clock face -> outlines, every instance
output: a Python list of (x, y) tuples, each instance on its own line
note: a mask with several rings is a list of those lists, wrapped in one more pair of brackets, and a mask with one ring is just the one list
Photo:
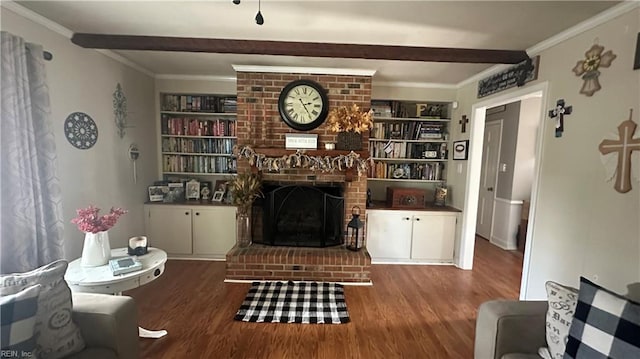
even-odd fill
[(286, 124), (295, 129), (300, 130), (310, 130), (315, 128), (322, 124), (327, 116), (328, 110), (328, 99), (325, 90), (318, 84), (310, 80), (298, 80), (290, 83), (284, 88), (280, 95), (278, 105), (280, 114)]

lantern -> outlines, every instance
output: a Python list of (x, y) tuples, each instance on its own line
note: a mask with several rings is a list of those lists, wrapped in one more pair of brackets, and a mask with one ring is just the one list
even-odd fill
[(347, 226), (346, 235), (346, 248), (353, 251), (357, 251), (361, 249), (363, 245), (364, 241), (363, 239), (364, 231), (363, 229), (364, 225), (360, 218), (360, 207), (354, 206), (352, 209), (352, 218), (349, 222)]

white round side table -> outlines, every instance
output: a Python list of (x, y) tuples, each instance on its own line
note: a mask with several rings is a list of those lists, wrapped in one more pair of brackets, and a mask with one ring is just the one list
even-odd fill
[[(114, 294), (119, 295), (124, 291), (136, 288), (148, 283), (159, 277), (164, 271), (167, 255), (165, 251), (157, 248), (149, 248), (147, 254), (140, 256), (129, 256), (127, 253), (127, 248), (117, 248), (111, 250), (111, 259), (133, 257), (142, 263), (142, 269), (137, 271), (114, 276), (108, 264), (96, 267), (83, 267), (79, 258), (69, 263), (67, 270), (65, 274), (65, 279), (72, 291), (77, 292), (97, 293), (106, 294)], [(160, 338), (167, 334), (167, 330), (152, 331), (139, 327), (139, 333), (140, 337), (151, 338)]]

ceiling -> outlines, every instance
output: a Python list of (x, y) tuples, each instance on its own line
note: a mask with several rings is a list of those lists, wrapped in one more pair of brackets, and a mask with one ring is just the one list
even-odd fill
[[(254, 19), (258, 9), (258, 0), (242, 0), (238, 6), (230, 0), (200, 1), (17, 1), (23, 6), (77, 33), (139, 35), (336, 43), (489, 49), (524, 50), (615, 5), (618, 1), (354, 1), (304, 1), (262, 0), (261, 11), (265, 19), (264, 26), (257, 25)], [(367, 69), (376, 70), (374, 82), (401, 82), (447, 84), (454, 85), (492, 66), (491, 64), (472, 64), (259, 55), (249, 55), (121, 50), (114, 50), (118, 54), (157, 75), (190, 75), (236, 77), (231, 64), (248, 65), (326, 67)]]

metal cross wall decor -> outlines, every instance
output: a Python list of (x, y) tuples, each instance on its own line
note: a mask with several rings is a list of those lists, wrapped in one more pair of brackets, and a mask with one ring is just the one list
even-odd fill
[(572, 111), (572, 106), (566, 106), (565, 108), (565, 103), (564, 99), (558, 99), (557, 103), (555, 108), (549, 111), (549, 117), (556, 120), (555, 133), (555, 137), (561, 137), (564, 130), (564, 115), (569, 115)]
[(466, 115), (463, 115), (459, 123), (461, 126), (461, 133), (465, 133), (466, 131), (466, 125), (469, 121), (469, 120)]
[(604, 47), (596, 44), (594, 44), (585, 54), (585, 59), (578, 61), (576, 65), (572, 70), (577, 76), (582, 76), (584, 82), (580, 92), (590, 97), (597, 91), (601, 89), (601, 86), (598, 79), (600, 74), (599, 67), (608, 68), (617, 56), (613, 54), (611, 50), (607, 51), (603, 54)]
[(633, 151), (640, 151), (640, 138), (633, 138), (637, 124), (631, 120), (632, 110), (629, 119), (621, 123), (618, 127), (619, 140), (603, 140), (599, 146), (599, 151), (604, 155), (612, 153), (617, 153), (617, 162), (616, 175), (614, 189), (622, 194), (628, 192), (632, 189), (631, 182), (631, 159)]
[(127, 100), (122, 90), (120, 83), (118, 83), (115, 91), (113, 94), (113, 105), (115, 120), (116, 127), (117, 127), (120, 138), (124, 138), (123, 137), (125, 133), (125, 128), (130, 126), (127, 126)]

